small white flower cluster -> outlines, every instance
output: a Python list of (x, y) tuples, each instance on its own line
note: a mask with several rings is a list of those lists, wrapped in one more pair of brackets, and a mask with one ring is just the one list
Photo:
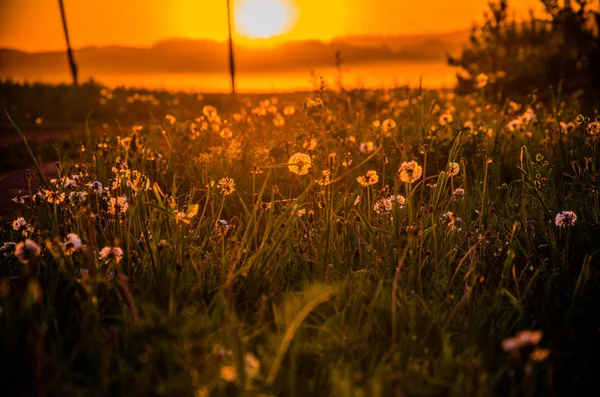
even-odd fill
[(563, 211), (561, 212), (556, 214), (555, 219), (555, 225), (559, 227), (565, 228), (566, 227), (575, 225), (576, 219), (577, 221), (577, 216), (574, 212), (570, 211)]

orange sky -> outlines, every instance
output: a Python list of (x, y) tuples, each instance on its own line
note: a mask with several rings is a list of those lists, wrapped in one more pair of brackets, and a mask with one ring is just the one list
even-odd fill
[[(221, 40), (226, 37), (226, 17), (225, 0), (64, 0), (71, 34), (72, 43), (75, 48), (91, 45), (103, 45), (116, 44), (146, 46), (164, 38), (173, 37), (207, 38)], [(452, 31), (469, 27), (474, 20), (481, 20), (481, 15), (487, 7), (487, 0), (284, 0), (294, 3), (297, 10), (296, 23), (282, 38), (287, 39), (305, 39), (314, 38), (324, 40), (351, 34), (382, 34), (386, 35)], [(0, 46), (34, 51), (63, 49), (64, 43), (57, 0), (0, 0)], [(513, 7), (523, 16), (530, 7), (539, 8), (540, 0), (512, 0)]]

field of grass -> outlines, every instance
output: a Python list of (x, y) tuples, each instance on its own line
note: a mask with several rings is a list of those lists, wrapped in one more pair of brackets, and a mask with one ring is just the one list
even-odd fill
[[(3, 156), (17, 149), (25, 159), (24, 187), (37, 180), (41, 187), (16, 198), (14, 215), (4, 218), (0, 235), (0, 377), (5, 395), (266, 396), (553, 396), (588, 395), (599, 371), (600, 302), (600, 121), (582, 112), (576, 103), (559, 98), (544, 104), (534, 99), (494, 104), (477, 95), (459, 98), (450, 92), (409, 90), (335, 92), (326, 90), (286, 96), (214, 97), (126, 92), (84, 88), (83, 99), (58, 105), (48, 98), (63, 97), (65, 88), (11, 87), (15, 105), (5, 107), (18, 127), (43, 130), (48, 123), (75, 125), (82, 130), (77, 142), (58, 148), (53, 155), (23, 143), (4, 146)], [(54, 178), (35, 171), (41, 163), (59, 160)], [(60, 115), (44, 106), (76, 109)], [(26, 100), (34, 95), (42, 105), (34, 106)]]

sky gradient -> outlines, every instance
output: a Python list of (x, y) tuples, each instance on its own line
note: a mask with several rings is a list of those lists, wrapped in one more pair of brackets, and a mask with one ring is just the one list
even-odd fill
[[(213, 0), (64, 0), (71, 34), (72, 45), (76, 48), (93, 45), (120, 45), (149, 46), (162, 39), (175, 37), (204, 38), (219, 40), (225, 39), (227, 34), (225, 1)], [(424, 1), (390, 0), (288, 0), (297, 10), (295, 25), (278, 39), (285, 40), (319, 39), (329, 40), (335, 37), (350, 35), (397, 35), (454, 31), (467, 28), (476, 20), (481, 21), (483, 11), (487, 9), (487, 0), (428, 0)], [(0, 0), (0, 46), (33, 51), (58, 50), (65, 47), (57, 0)], [(540, 0), (519, 0), (512, 2), (515, 10), (519, 15), (526, 15), (529, 8), (539, 9)], [(238, 30), (238, 40), (246, 40)]]

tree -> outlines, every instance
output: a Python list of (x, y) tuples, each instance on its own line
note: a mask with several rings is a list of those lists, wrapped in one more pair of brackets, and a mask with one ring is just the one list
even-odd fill
[(519, 22), (511, 16), (507, 0), (489, 3), (490, 11), (484, 14), (484, 25), (473, 27), (469, 43), (458, 58), (448, 57), (449, 64), (459, 68), (457, 90), (462, 93), (474, 92), (487, 83), (485, 93), (491, 98), (501, 99), (505, 96), (526, 95), (537, 89), (560, 86), (563, 92), (573, 94), (583, 94), (590, 101), (598, 101), (600, 90), (600, 78), (596, 71), (600, 69), (600, 40), (598, 34), (600, 23), (600, 12), (591, 9), (590, 2), (586, 0), (576, 0), (574, 7), (572, 1), (566, 0), (560, 6), (556, 0), (541, 0), (544, 6), (545, 12), (542, 18), (536, 18), (531, 11), (528, 21)]

